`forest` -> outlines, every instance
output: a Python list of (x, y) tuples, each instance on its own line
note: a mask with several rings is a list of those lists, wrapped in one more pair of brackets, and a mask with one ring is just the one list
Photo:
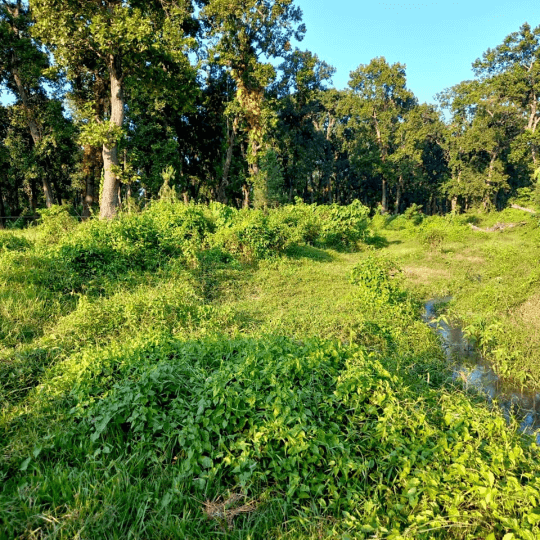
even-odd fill
[(399, 214), (414, 203), (428, 215), (464, 211), (470, 208), (503, 209), (511, 199), (538, 200), (538, 90), (540, 83), (539, 30), (525, 24), (473, 63), (475, 78), (439, 92), (436, 105), (420, 103), (407, 87), (406, 66), (377, 57), (351, 71), (347, 90), (332, 88), (333, 68), (312, 52), (293, 47), (305, 34), (301, 9), (290, 0), (261, 1), (163, 0), (153, 2), (35, 1), (4, 1), (0, 5), (0, 88), (13, 104), (0, 106), (0, 225), (34, 219), (40, 208), (67, 202), (82, 219), (95, 214), (110, 218), (120, 206), (143, 205), (156, 198), (165, 180), (187, 201), (224, 203), (237, 207), (267, 207), (301, 198), (303, 202), (348, 204), (357, 199), (370, 209)]
[(526, 23), (473, 63), (475, 78), (439, 92), (436, 104), (421, 104), (407, 87), (406, 66), (378, 57), (352, 71), (346, 91), (331, 87), (335, 70), (313, 52), (296, 49), (306, 31), (300, 6), (290, 0), (0, 0), (0, 349), (0, 539), (295, 540), (538, 540), (540, 533), (540, 187), (537, 126), (540, 120), (540, 29)]

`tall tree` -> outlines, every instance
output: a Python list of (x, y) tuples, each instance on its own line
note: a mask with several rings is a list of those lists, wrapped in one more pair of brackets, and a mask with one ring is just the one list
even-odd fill
[(349, 85), (357, 97), (357, 114), (366, 120), (374, 131), (380, 155), (381, 169), (381, 187), (382, 194), (381, 203), (383, 212), (387, 213), (389, 208), (388, 195), (388, 184), (392, 178), (393, 174), (388, 162), (388, 156), (391, 151), (396, 129), (406, 113), (415, 105), (416, 101), (413, 94), (406, 87), (406, 81), (405, 66), (399, 63), (389, 65), (383, 57), (373, 59), (369, 64), (359, 66), (355, 71), (351, 72)]
[(446, 190), (453, 202), (453, 209), (456, 210), (458, 200), (475, 204), (481, 202), (485, 208), (496, 207), (501, 190), (508, 189), (508, 161), (513, 142), (523, 133), (523, 120), (509, 101), (494, 98), (491, 81), (477, 80), (463, 82), (438, 95), (442, 104), (452, 111), (452, 137), (448, 139), (448, 152), (451, 168), (453, 172), (452, 177), (446, 184)]
[(333, 116), (327, 133), (325, 123), (327, 112), (324, 105), (325, 97), (326, 86), (330, 81), (335, 70), (311, 52), (296, 50), (287, 55), (284, 63), (279, 68), (282, 76), (272, 90), (279, 99), (277, 110), (278, 122), (270, 135), (279, 151), (283, 165), (286, 188), (289, 200), (297, 195), (313, 202), (319, 199), (319, 190), (314, 186), (315, 181), (320, 179), (320, 172), (324, 170), (323, 177), (329, 177), (328, 157), (333, 155), (330, 149), (330, 133), (335, 122)]
[(427, 213), (434, 210), (433, 206), (437, 198), (441, 195), (440, 188), (448, 173), (447, 165), (444, 154), (444, 149), (446, 141), (446, 127), (433, 105), (421, 104), (409, 110), (397, 127), (393, 153), (388, 157), (397, 176), (394, 212), (398, 214), (404, 206), (404, 202), (409, 204), (416, 203), (424, 204), (424, 208)]
[(540, 131), (538, 127), (540, 120), (540, 25), (533, 30), (530, 25), (525, 22), (518, 32), (514, 32), (505, 38), (502, 44), (493, 49), (488, 49), (483, 55), (481, 59), (477, 59), (473, 64), (473, 70), (482, 83), (488, 101), (502, 105), (509, 104), (521, 118), (523, 125), (522, 133), (517, 141), (529, 154), (532, 158), (536, 169), (539, 165)]
[[(47, 55), (30, 35), (30, 31), (33, 23), (31, 14), (27, 6), (20, 0), (12, 1), (2, 0), (0, 4), (0, 85), (5, 84), (10, 91), (16, 96), (24, 115), (25, 122), (30, 133), (32, 141), (32, 151), (41, 144), (44, 134), (44, 127), (39, 118), (40, 108), (47, 105), (48, 100), (43, 87), (45, 81), (44, 72), (49, 67)], [(54, 202), (53, 191), (47, 175), (41, 175), (43, 190), (46, 206), (50, 207)]]
[[(100, 218), (114, 217), (118, 204), (120, 162), (118, 152), (118, 143), (123, 133), (126, 102), (126, 85), (152, 85), (156, 88), (163, 86), (160, 92), (166, 92), (169, 70), (183, 69), (188, 79), (193, 77), (186, 54), (195, 44), (185, 36), (186, 20), (191, 18), (192, 6), (190, 0), (134, 0), (130, 1), (114, 0), (32, 0), (31, 4), (36, 18), (35, 34), (51, 46), (58, 64), (66, 69), (69, 76), (74, 77), (82, 65), (102, 62), (108, 76), (110, 93), (108, 110), (102, 118), (93, 118), (86, 126), (86, 142), (101, 142), (104, 168), (104, 178), (100, 203)], [(175, 91), (180, 92), (184, 89), (176, 87)]]
[[(201, 13), (209, 37), (217, 39), (211, 58), (228, 69), (236, 85), (236, 102), (244, 120), (249, 142), (249, 153), (248, 158), (252, 180), (256, 177), (259, 171), (259, 153), (263, 147), (265, 131), (270, 110), (264, 105), (264, 95), (266, 87), (272, 82), (275, 76), (275, 69), (267, 60), (284, 56), (290, 49), (290, 41), (293, 36), (300, 41), (306, 29), (301, 22), (302, 14), (301, 9), (293, 5), (293, 0), (209, 0)], [(244, 205), (249, 204), (249, 185), (244, 187)]]

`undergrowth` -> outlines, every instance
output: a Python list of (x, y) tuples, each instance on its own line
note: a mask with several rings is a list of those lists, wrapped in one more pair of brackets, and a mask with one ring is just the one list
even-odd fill
[[(467, 218), (422, 218), (416, 209), (405, 216), (406, 226), (387, 230), (379, 217), (371, 224), (362, 205), (320, 207), (300, 204), (267, 211), (239, 211), (216, 204), (207, 207), (159, 202), (141, 213), (126, 214), (107, 222), (74, 223), (64, 209), (53, 209), (36, 228), (0, 236), (0, 280), (7, 309), (0, 312), (0, 532), (0, 537), (11, 538), (351, 538), (535, 539), (540, 535), (540, 481), (537, 446), (477, 396), (465, 393), (451, 381), (437, 338), (420, 319), (420, 290), (407, 291), (407, 266), (419, 254), (432, 265), (471, 240)], [(488, 289), (483, 292), (497, 317), (506, 300)], [(536, 280), (532, 272), (519, 298), (525, 301)], [(456, 295), (470, 296), (481, 293), (464, 285)], [(391, 258), (382, 247), (385, 234), (396, 243), (390, 244)], [(507, 245), (497, 261), (516, 258)], [(433, 232), (442, 229), (441, 241), (433, 242)], [(481, 279), (497, 282), (486, 270)], [(223, 511), (210, 515), (207, 508), (219, 508)]]

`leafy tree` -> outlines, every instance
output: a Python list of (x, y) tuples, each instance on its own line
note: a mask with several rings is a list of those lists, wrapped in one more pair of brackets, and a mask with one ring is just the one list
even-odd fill
[(447, 170), (443, 149), (446, 141), (446, 127), (434, 107), (425, 103), (411, 108), (397, 126), (393, 153), (388, 157), (397, 176), (395, 204), (395, 214), (399, 213), (405, 200), (406, 206), (417, 203), (428, 205), (428, 200), (432, 203), (440, 194), (441, 183), (446, 180)]
[(538, 151), (540, 144), (540, 133), (537, 129), (540, 122), (540, 25), (533, 30), (530, 25), (525, 23), (518, 32), (514, 32), (505, 38), (502, 44), (493, 49), (489, 49), (483, 54), (482, 59), (477, 59), (473, 64), (474, 71), (481, 82), (486, 94), (485, 100), (502, 105), (506, 104), (512, 107), (523, 122), (523, 131), (518, 138), (519, 146), (530, 153), (535, 167), (538, 167)]
[[(30, 30), (33, 23), (31, 14), (27, 6), (21, 0), (11, 1), (3, 0), (0, 4), (0, 85), (4, 85), (16, 96), (20, 110), (20, 119), (24, 121), (31, 136), (32, 141), (28, 150), (33, 156), (29, 161), (35, 163), (35, 158), (47, 130), (39, 118), (41, 109), (48, 106), (49, 101), (43, 88), (44, 82), (55, 83), (44, 75), (49, 66), (47, 55), (30, 35)], [(54, 201), (54, 196), (48, 175), (44, 174), (41, 177), (46, 206), (50, 207)]]
[(474, 203), (482, 203), (484, 207), (497, 206), (497, 199), (501, 190), (508, 188), (508, 161), (512, 143), (520, 134), (522, 123), (510, 103), (494, 99), (489, 81), (466, 81), (440, 94), (439, 98), (452, 112), (453, 137), (449, 141), (448, 149), (451, 168), (453, 172), (452, 179), (447, 183), (446, 190), (452, 199), (454, 210), (459, 199)]
[[(66, 69), (72, 79), (82, 66), (92, 69), (96, 63), (102, 63), (106, 70), (110, 86), (109, 105), (102, 118), (91, 118), (93, 104), (89, 103), (88, 120), (83, 133), (85, 142), (92, 144), (100, 143), (102, 147), (104, 175), (100, 205), (100, 216), (107, 219), (113, 216), (119, 203), (118, 194), (120, 182), (120, 162), (118, 154), (118, 143), (123, 133), (126, 102), (126, 87), (130, 85), (158, 95), (166, 91), (170, 71), (182, 70), (189, 81), (193, 76), (186, 54), (195, 44), (186, 35), (184, 22), (191, 17), (192, 5), (188, 0), (125, 1), (117, 0), (32, 0), (31, 4), (37, 20), (35, 33), (52, 47), (58, 65)], [(175, 91), (189, 100), (191, 94), (187, 88), (179, 87), (175, 78)]]
[(318, 195), (315, 181), (329, 176), (333, 157), (330, 140), (330, 133), (335, 123), (334, 116), (327, 134), (324, 124), (327, 112), (324, 103), (329, 100), (325, 94), (327, 85), (336, 70), (321, 60), (312, 52), (296, 50), (288, 54), (280, 69), (282, 76), (271, 91), (278, 97), (277, 111), (278, 121), (271, 137), (281, 157), (285, 186), (290, 201), (296, 195), (315, 202)]
[[(201, 13), (209, 37), (217, 39), (211, 55), (214, 61), (227, 68), (236, 86), (236, 110), (241, 114), (248, 137), (249, 146), (248, 159), (251, 177), (255, 179), (259, 170), (259, 153), (264, 144), (264, 137), (271, 113), (264, 101), (265, 89), (275, 78), (275, 68), (266, 59), (283, 57), (290, 48), (290, 40), (293, 36), (300, 41), (305, 31), (305, 27), (301, 22), (302, 11), (293, 5), (293, 0), (210, 0)], [(249, 204), (249, 188), (246, 184), (244, 188), (244, 205)]]
[(382, 194), (381, 204), (384, 212), (388, 212), (388, 184), (392, 177), (392, 170), (388, 161), (388, 157), (391, 152), (394, 136), (400, 122), (406, 113), (414, 106), (416, 101), (413, 94), (406, 87), (406, 81), (405, 66), (399, 63), (389, 65), (383, 57), (373, 59), (369, 64), (359, 66), (355, 71), (351, 72), (349, 85), (357, 97), (355, 113), (365, 120), (374, 132), (379, 152)]

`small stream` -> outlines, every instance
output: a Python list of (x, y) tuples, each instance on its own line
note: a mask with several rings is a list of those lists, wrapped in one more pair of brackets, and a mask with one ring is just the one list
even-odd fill
[(485, 394), (490, 403), (496, 400), (497, 405), (501, 408), (505, 417), (509, 422), (512, 415), (519, 421), (522, 432), (536, 435), (536, 441), (540, 445), (540, 393), (530, 393), (501, 380), (493, 370), (491, 366), (467, 341), (461, 328), (437, 320), (436, 305), (450, 300), (450, 298), (442, 298), (440, 299), (432, 299), (425, 303), (425, 311), (422, 318), (442, 339), (442, 344), (449, 362), (452, 367), (454, 379), (461, 379), (466, 388), (474, 388)]

